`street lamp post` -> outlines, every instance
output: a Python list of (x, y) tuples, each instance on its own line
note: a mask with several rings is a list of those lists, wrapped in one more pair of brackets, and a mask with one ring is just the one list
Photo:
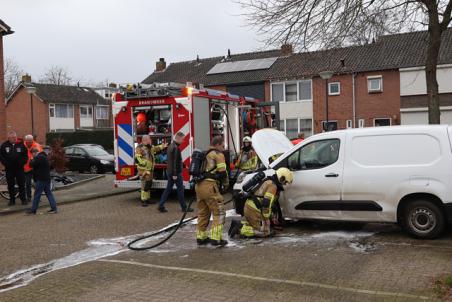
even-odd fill
[(319, 73), (319, 75), (320, 77), (325, 80), (325, 88), (326, 96), (325, 100), (326, 114), (326, 121), (324, 127), (323, 127), (325, 131), (329, 131), (329, 119), (328, 100), (328, 80), (333, 76), (334, 72), (332, 71), (323, 71)]
[(34, 115), (33, 100), (33, 96), (36, 92), (36, 87), (34, 86), (26, 86), (25, 88), (27, 93), (30, 95), (31, 113), (31, 133), (34, 137), (35, 134), (34, 127)]

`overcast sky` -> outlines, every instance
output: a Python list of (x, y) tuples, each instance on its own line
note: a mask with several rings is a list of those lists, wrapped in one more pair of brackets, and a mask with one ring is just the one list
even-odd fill
[(153, 71), (158, 58), (163, 57), (169, 62), (195, 59), (197, 54), (203, 57), (225, 55), (229, 47), (233, 53), (262, 49), (263, 45), (256, 34), (248, 28), (240, 15), (240, 7), (229, 0), (35, 0), (0, 0), (0, 18), (15, 30), (15, 34), (4, 37), (4, 55), (13, 59), (35, 79), (42, 75), (49, 66), (54, 65), (64, 66), (74, 78), (92, 82), (97, 82), (106, 80), (123, 83), (140, 81)]

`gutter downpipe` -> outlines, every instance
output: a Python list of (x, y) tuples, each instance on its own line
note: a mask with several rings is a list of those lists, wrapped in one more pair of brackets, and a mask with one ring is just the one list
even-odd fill
[(356, 128), (356, 104), (355, 87), (355, 78), (356, 74), (354, 72), (352, 75), (352, 106), (353, 124), (353, 128)]

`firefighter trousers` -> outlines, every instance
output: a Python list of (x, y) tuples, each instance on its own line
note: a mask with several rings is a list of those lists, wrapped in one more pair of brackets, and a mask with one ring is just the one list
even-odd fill
[(153, 177), (153, 173), (151, 172), (146, 172), (140, 177), (141, 183), (141, 201), (147, 201), (151, 198), (151, 194), (150, 193), (152, 185)]
[(240, 235), (247, 237), (266, 237), (270, 235), (270, 223), (269, 219), (264, 218), (261, 211), (255, 205), (253, 200), (249, 199), (245, 202), (244, 211), (244, 219), (242, 222), (243, 225), (240, 231)]
[(197, 205), (198, 215), (197, 234), (196, 232), (197, 239), (203, 240), (208, 238), (207, 226), (208, 227), (211, 215), (213, 216), (213, 221), (211, 226), (210, 237), (213, 240), (221, 241), (223, 228), (225, 221), (224, 200), (217, 185), (216, 181), (204, 180), (195, 185), (195, 189), (197, 197)]

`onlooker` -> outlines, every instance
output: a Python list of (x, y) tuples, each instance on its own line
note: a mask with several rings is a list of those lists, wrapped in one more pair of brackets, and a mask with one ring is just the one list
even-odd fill
[(24, 167), (25, 177), (25, 190), (26, 194), (27, 202), (31, 202), (32, 180), (33, 176), (32, 169), (30, 165), (30, 162), (33, 157), (31, 151), (35, 148), (40, 152), (42, 151), (42, 147), (34, 140), (34, 136), (32, 135), (26, 135), (24, 139), (24, 144), (27, 150), (28, 154), (28, 158), (27, 162)]
[(40, 153), (37, 148), (33, 148), (32, 151), (33, 159), (29, 162), (33, 170), (33, 176), (35, 183), (35, 189), (33, 201), (31, 211), (30, 209), (29, 214), (36, 214), (37, 209), (41, 198), (42, 192), (46, 192), (45, 193), (50, 204), (51, 208), (47, 213), (57, 213), (56, 201), (51, 191), (51, 187), (50, 166), (46, 153), (42, 151)]
[(6, 170), (6, 175), (8, 187), (8, 191), (10, 196), (9, 206), (15, 205), (15, 199), (16, 191), (15, 187), (16, 181), (19, 188), (19, 194), (22, 204), (26, 204), (27, 202), (25, 194), (25, 186), (24, 165), (26, 164), (28, 157), (26, 148), (24, 144), (18, 140), (16, 132), (10, 131), (8, 134), (8, 140), (0, 146), (0, 160)]
[(173, 188), (174, 184), (176, 184), (178, 198), (182, 211), (192, 212), (194, 210), (190, 208), (188, 210), (184, 197), (184, 190), (182, 174), (183, 165), (181, 153), (179, 146), (183, 141), (185, 136), (181, 131), (175, 134), (173, 142), (169, 146), (167, 150), (167, 175), (168, 179), (166, 188), (161, 197), (158, 209), (161, 212), (167, 212), (167, 211), (164, 205), (169, 195)]

